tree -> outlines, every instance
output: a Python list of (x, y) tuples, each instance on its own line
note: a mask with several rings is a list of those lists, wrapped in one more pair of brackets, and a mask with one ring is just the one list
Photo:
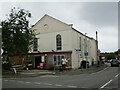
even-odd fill
[(111, 52), (112, 53), (105, 53), (105, 57), (109, 60), (111, 59), (115, 59), (115, 53)]
[(13, 8), (8, 16), (8, 18), (6, 20), (2, 21), (1, 25), (2, 27), (2, 48), (4, 52), (4, 54), (6, 54), (10, 57), (12, 57), (16, 55), (20, 56), (27, 55), (29, 50), (31, 49), (31, 47), (33, 44), (34, 39), (35, 35), (34, 31), (32, 31), (29, 27), (29, 18), (31, 18), (31, 14), (30, 12), (25, 10), (26, 9), (19, 9)]

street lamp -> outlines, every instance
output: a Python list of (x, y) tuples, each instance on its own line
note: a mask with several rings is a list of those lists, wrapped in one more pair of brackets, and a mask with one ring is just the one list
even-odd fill
[[(87, 35), (86, 37), (87, 33), (85, 33), (85, 53), (87, 53)], [(87, 56), (85, 54), (86, 62), (87, 60)]]
[(99, 54), (98, 45), (98, 32), (96, 30), (96, 47), (97, 57), (98, 65), (99, 67), (99, 61), (100, 63), (99, 59), (99, 55), (98, 52)]
[(88, 64), (87, 61), (87, 54), (88, 56), (87, 47), (87, 38), (86, 34), (88, 33), (85, 33), (85, 51), (84, 55), (85, 53), (86, 65), (86, 69), (88, 65), (86, 64)]

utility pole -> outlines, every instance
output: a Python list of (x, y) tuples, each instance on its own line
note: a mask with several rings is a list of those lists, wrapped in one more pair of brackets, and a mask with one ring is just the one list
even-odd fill
[[(87, 39), (86, 34), (88, 33), (85, 33), (85, 53), (87, 53)], [(87, 56), (85, 56), (86, 60), (87, 62)]]
[(98, 49), (98, 32), (96, 30), (96, 48), (97, 56), (98, 66), (99, 64), (99, 60)]
[(86, 54), (88, 53), (87, 50), (87, 38), (86, 34), (88, 33), (85, 33), (85, 54), (86, 64), (86, 69), (87, 67), (87, 63), (88, 59), (87, 61), (87, 55)]

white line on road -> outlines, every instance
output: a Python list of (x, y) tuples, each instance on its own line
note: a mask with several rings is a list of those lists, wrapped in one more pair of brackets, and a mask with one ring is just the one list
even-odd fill
[(36, 84), (42, 84), (39, 82), (33, 82)]
[(101, 87), (99, 88), (101, 89), (105, 87), (107, 85), (113, 81), (111, 80), (109, 81)]
[(77, 86), (66, 86), (72, 88), (77, 88)]
[(120, 73), (115, 76), (116, 77), (118, 77)]
[(51, 85), (53, 84), (47, 83), (43, 83), (46, 85)]
[(57, 86), (61, 86), (63, 85), (57, 84), (54, 85)]
[(30, 82), (24, 82), (27, 83), (32, 83)]

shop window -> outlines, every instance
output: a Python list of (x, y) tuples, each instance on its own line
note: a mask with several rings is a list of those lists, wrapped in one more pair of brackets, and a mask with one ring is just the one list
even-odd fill
[(62, 63), (62, 58), (66, 56), (63, 55), (54, 55), (54, 63), (53, 61), (54, 65), (61, 65)]

